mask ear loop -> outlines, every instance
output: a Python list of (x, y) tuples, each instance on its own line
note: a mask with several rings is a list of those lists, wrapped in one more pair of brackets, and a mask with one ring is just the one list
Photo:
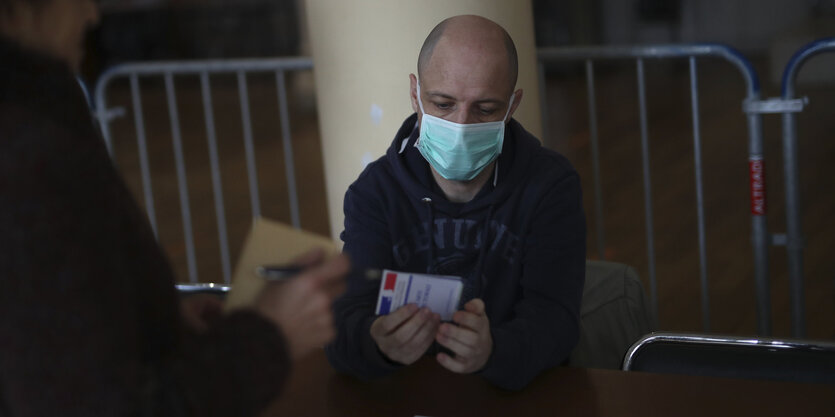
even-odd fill
[[(421, 113), (421, 119), (420, 121), (422, 126), (422, 117), (426, 114), (422, 104), (421, 93), (421, 87), (419, 79), (416, 84), (416, 89), (417, 99)], [(421, 136), (419, 135), (413, 146), (417, 147), (420, 142), (421, 138)]]
[(507, 110), (505, 115), (503, 119), (503, 122), (506, 122), (512, 108), (513, 103), (515, 98), (515, 92), (513, 92), (511, 96), (509, 101)]
[(425, 111), (422, 104), (421, 93), (421, 87), (419, 79), (417, 82), (416, 89), (417, 99), (422, 116), (424, 113), (425, 115)]
[[(503, 123), (506, 123), (512, 107), (515, 97), (515, 92), (513, 92), (511, 96), (508, 104), (508, 108), (505, 115), (503, 119)], [(494, 188), (496, 186), (498, 178), (498, 168), (499, 162), (497, 158), (494, 168), (493, 183)]]

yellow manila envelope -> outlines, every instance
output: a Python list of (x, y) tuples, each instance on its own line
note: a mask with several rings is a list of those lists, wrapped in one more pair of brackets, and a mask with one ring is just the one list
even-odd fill
[(244, 246), (233, 275), (232, 286), (226, 300), (226, 310), (243, 307), (251, 306), (266, 282), (263, 278), (255, 274), (256, 267), (264, 265), (288, 265), (296, 258), (314, 248), (323, 248), (328, 255), (337, 254), (337, 246), (331, 239), (315, 234), (296, 229), (288, 225), (260, 217), (254, 220), (252, 228), (247, 237)]

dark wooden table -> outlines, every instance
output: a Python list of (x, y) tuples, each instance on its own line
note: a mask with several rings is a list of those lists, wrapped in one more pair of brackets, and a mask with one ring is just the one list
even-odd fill
[(477, 376), (454, 374), (442, 368), (431, 358), (425, 358), (393, 375), (367, 382), (337, 373), (329, 366), (323, 352), (316, 352), (297, 364), (282, 396), (269, 410), (268, 416), (504, 416), (547, 415), (572, 416), (702, 416), (706, 415), (835, 416), (835, 385), (824, 385), (672, 375), (561, 367), (545, 372), (521, 392), (510, 392), (496, 388)]

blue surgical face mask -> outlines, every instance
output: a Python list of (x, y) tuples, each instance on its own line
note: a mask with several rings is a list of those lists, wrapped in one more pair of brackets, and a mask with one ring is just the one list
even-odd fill
[(427, 114), (423, 108), (420, 90), (420, 82), (417, 82), (417, 96), (422, 116), (420, 128), (420, 137), (415, 145), (423, 156), (440, 175), (449, 180), (464, 181), (473, 179), (488, 165), (496, 159), (501, 152), (504, 137), (505, 125), (516, 93), (511, 96), (506, 114), (501, 121), (470, 124), (460, 124), (449, 121)]

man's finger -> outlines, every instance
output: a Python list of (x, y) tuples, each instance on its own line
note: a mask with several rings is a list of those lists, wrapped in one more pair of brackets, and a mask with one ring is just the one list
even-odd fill
[(416, 346), (421, 346), (425, 345), (428, 346), (434, 338), (438, 328), (439, 321), (439, 317), (437, 314), (429, 312), (429, 316), (417, 330), (412, 337), (407, 343)]
[(419, 310), (411, 316), (390, 334), (399, 345), (409, 345), (415, 337), (427, 323), (431, 322), (432, 314), (428, 309), (424, 308)]
[(441, 334), (439, 334), (435, 337), (439, 344), (447, 348), (457, 355), (455, 357), (464, 358), (468, 358), (474, 356), (474, 350), (473, 346), (467, 345), (456, 339), (445, 336)]
[(453, 322), (464, 328), (467, 328), (477, 332), (481, 330), (484, 325), (485, 320), (485, 316), (480, 316), (470, 312), (464, 311), (457, 311), (453, 316)]
[(464, 305), (464, 309), (467, 311), (477, 315), (485, 315), (485, 305), (482, 299), (476, 298), (471, 300)]
[(402, 324), (416, 313), (419, 309), (417, 305), (413, 304), (408, 304), (399, 308), (392, 313), (381, 317), (378, 320), (383, 334), (389, 334), (396, 330)]
[(460, 359), (450, 357), (450, 356), (444, 353), (440, 353), (436, 356), (436, 360), (445, 368), (453, 372), (458, 373), (464, 373), (466, 369), (466, 362)]
[[(436, 340), (442, 344), (454, 344), (463, 346), (470, 350), (474, 349), (474, 347), (478, 345), (478, 334), (471, 330), (445, 323), (441, 325), (436, 336)], [(457, 353), (463, 353), (463, 351), (459, 352), (453, 349)]]

